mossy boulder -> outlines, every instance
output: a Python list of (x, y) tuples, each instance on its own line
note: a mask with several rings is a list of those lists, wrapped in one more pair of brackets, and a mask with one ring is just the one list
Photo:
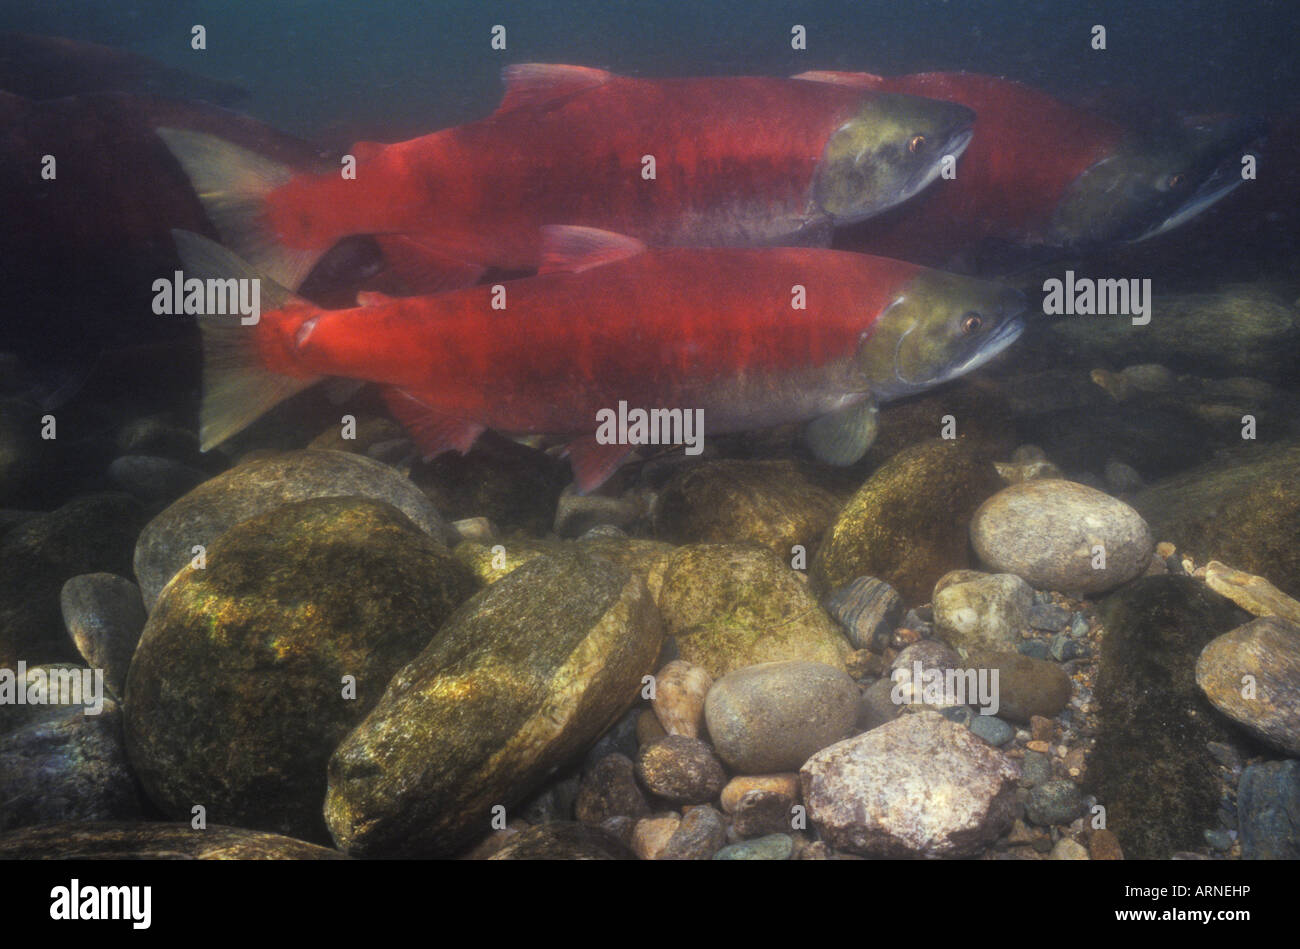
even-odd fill
[(778, 556), (788, 559), (795, 544), (810, 550), (834, 518), (841, 504), (836, 496), (810, 482), (797, 462), (787, 461), (718, 460), (683, 470), (671, 479), (658, 495), (653, 517), (656, 536), (673, 543), (755, 543), (771, 550)]
[(1117, 834), (1126, 856), (1138, 859), (1168, 859), (1175, 852), (1202, 848), (1204, 829), (1216, 826), (1220, 793), (1205, 749), (1209, 741), (1231, 741), (1229, 730), (1196, 685), (1195, 667), (1202, 649), (1219, 635), (1237, 627), (1247, 618), (1243, 611), (1193, 577), (1159, 576), (1140, 579), (1110, 596), (1100, 607), (1105, 630), (1095, 691), (1099, 706), (1099, 730), (1096, 749), (1089, 761), (1086, 787), (1107, 810), (1107, 826)]
[(1291, 597), (1300, 597), (1300, 455), (1300, 442), (1290, 442), (1239, 448), (1226, 457), (1155, 484), (1130, 500), (1133, 506), (1145, 517), (1158, 540), (1174, 542), (1182, 554), (1190, 555), (1198, 564), (1214, 559), (1265, 578)]
[(680, 658), (705, 669), (715, 680), (735, 669), (764, 662), (790, 660), (817, 662), (843, 669), (850, 647), (840, 628), (820, 606), (804, 579), (773, 553), (761, 547), (737, 545), (690, 545), (679, 548), (666, 567), (659, 602), (668, 633), (674, 636)]
[(653, 597), (657, 600), (666, 566), (676, 548), (669, 544), (657, 541), (625, 537), (593, 535), (574, 542), (521, 536), (501, 539), (491, 544), (475, 541), (463, 541), (454, 548), (453, 556), (467, 567), (482, 584), (491, 584), (506, 576), (514, 570), (535, 558), (579, 549), (626, 568), (643, 577)]
[(910, 603), (926, 602), (937, 580), (950, 570), (970, 567), (967, 533), (975, 509), (1003, 486), (992, 463), (968, 442), (935, 438), (903, 450), (879, 468), (845, 506), (823, 540), (810, 572), (820, 587), (829, 590), (866, 574), (890, 583)]
[[(158, 807), (171, 818), (189, 819), (193, 805), (203, 805), (210, 821), (273, 831), (313, 840), (328, 840), (321, 815), (327, 759), (337, 744), (377, 702), (392, 675), (425, 647), (455, 608), (475, 591), (475, 581), (441, 546), (390, 504), (358, 498), (322, 498), (285, 505), (235, 526), (210, 544), (205, 570), (184, 569), (167, 585), (143, 632), (128, 673), (126, 695), (128, 753), (141, 782)], [(345, 675), (355, 684), (355, 697), (347, 697)]]
[(528, 798), (554, 770), (579, 756), (632, 705), (662, 646), (663, 626), (643, 580), (625, 569), (576, 550), (533, 559), (471, 598), (447, 621), (438, 637), (394, 678), (375, 709), (342, 741), (330, 761), (325, 815), (336, 844), (354, 855), (436, 856), (453, 854), (491, 830), (497, 805), (509, 810)]
[(395, 469), (370, 459), (342, 451), (293, 451), (245, 462), (207, 481), (174, 502), (151, 521), (140, 534), (134, 557), (134, 568), (146, 609), (151, 610), (164, 584), (194, 558), (194, 545), (208, 546), (232, 526), (282, 505), (317, 497), (363, 497), (392, 504), (440, 544), (451, 536), (449, 527), (429, 499)]
[(1074, 360), (1120, 368), (1134, 363), (1157, 362), (1179, 371), (1204, 372), (1212, 368), (1219, 375), (1244, 375), (1268, 379), (1286, 375), (1293, 369), (1295, 352), (1300, 340), (1300, 319), (1292, 306), (1269, 288), (1244, 284), (1224, 288), (1214, 293), (1158, 296), (1152, 301), (1151, 322), (1137, 327), (1128, 319), (1062, 318), (1047, 321), (1040, 342), (1051, 350), (1069, 352)]

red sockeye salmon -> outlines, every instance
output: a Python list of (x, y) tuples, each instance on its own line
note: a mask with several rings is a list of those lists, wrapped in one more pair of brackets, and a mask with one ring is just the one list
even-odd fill
[[(206, 354), (201, 439), (205, 449), (219, 443), (282, 399), (328, 375), (384, 385), (390, 405), (426, 455), (468, 448), (486, 427), (510, 434), (542, 433), (566, 437), (580, 491), (603, 483), (635, 446), (600, 438), (598, 414), (635, 409), (697, 414), (703, 435), (807, 420), (810, 446), (825, 461), (847, 465), (863, 455), (874, 436), (875, 403), (935, 386), (986, 361), (1013, 341), (1023, 328), (1024, 297), (1013, 289), (887, 259), (822, 249), (648, 249), (635, 239), (585, 228), (546, 227), (540, 275), (420, 297), (366, 295), (357, 309), (323, 310), (262, 279), (262, 313), (255, 324), (200, 316)], [(257, 278), (248, 264), (204, 238), (178, 231), (175, 235), (188, 276), (202, 279)]]
[(355, 179), (345, 179), (338, 168), (321, 172), (294, 170), (210, 136), (179, 130), (159, 130), (190, 176), (226, 246), (281, 284), (295, 288), (319, 256), (344, 235), (378, 234), (386, 252), (405, 274), (409, 292), (471, 285), (486, 268), (533, 270), (540, 264), (540, 227), (550, 224), (587, 226), (623, 233), (657, 246), (744, 246), (828, 244), (831, 226), (865, 219), (908, 199), (936, 178), (945, 155), (958, 157), (971, 138), (974, 113), (964, 105), (835, 83), (759, 77), (639, 80), (585, 67), (534, 64), (507, 67), (505, 100), (491, 117), (401, 143), (355, 145)]

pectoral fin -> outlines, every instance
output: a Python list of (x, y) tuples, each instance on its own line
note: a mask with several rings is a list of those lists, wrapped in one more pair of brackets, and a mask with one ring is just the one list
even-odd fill
[(862, 400), (844, 409), (820, 417), (808, 424), (805, 434), (808, 444), (816, 457), (824, 463), (839, 466), (849, 466), (862, 458), (875, 440), (878, 429), (878, 409), (874, 398), (868, 396)]

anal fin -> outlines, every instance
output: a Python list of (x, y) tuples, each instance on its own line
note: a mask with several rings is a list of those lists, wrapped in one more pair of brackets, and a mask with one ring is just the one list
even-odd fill
[(597, 488), (611, 477), (632, 450), (630, 446), (618, 444), (600, 444), (593, 435), (574, 440), (564, 449), (574, 473), (576, 489), (579, 494), (586, 494)]
[(426, 460), (451, 450), (466, 454), (486, 427), (476, 422), (436, 412), (416, 396), (401, 388), (386, 388), (384, 392), (385, 401), (395, 417), (407, 430)]

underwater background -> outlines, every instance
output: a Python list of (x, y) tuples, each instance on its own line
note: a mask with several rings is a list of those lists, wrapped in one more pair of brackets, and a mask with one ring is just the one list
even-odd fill
[[(197, 856), (680, 859), (1300, 859), (1300, 116), (1300, 16), (1291, 0), (1152, 2), (550, 2), (7, 2), (0, 29), (100, 44), (157, 64), (91, 68), (73, 97), (61, 86), (92, 54), (75, 48), (39, 61), (0, 43), (0, 193), (11, 210), (0, 253), (0, 582), (0, 857), (183, 853)], [(486, 430), (469, 450), (424, 457), (418, 426), (374, 389), (312, 388), (274, 407), (212, 450), (199, 450), (204, 361), (193, 319), (150, 312), (151, 282), (179, 267), (170, 227), (223, 237), (153, 128), (175, 113), (156, 99), (206, 101), (261, 122), (210, 114), (287, 166), (478, 121), (501, 103), (504, 66), (567, 63), (643, 78), (961, 71), (1011, 79), (1132, 131), (1220, 115), (1267, 122), (1256, 177), (1191, 219), (1139, 243), (943, 255), (941, 267), (1024, 293), (1027, 328), (1004, 352), (934, 389), (883, 403), (857, 458), (831, 465), (793, 423), (709, 436), (702, 455), (648, 446), (583, 494), (560, 444)], [(1080, 277), (1150, 280), (1151, 321), (1045, 314), (1046, 281)], [(346, 308), (377, 252), (363, 240), (339, 245), (301, 293), (328, 308)], [(45, 698), (58, 670), (99, 671), (102, 704)], [(59, 142), (58, 188), (33, 174), (50, 141)], [(861, 251), (859, 230), (841, 229), (833, 246)], [(504, 267), (483, 281), (529, 279), (528, 269)], [(791, 25), (807, 27), (807, 49), (791, 49)], [(508, 27), (506, 50), (489, 47), (493, 25)], [(1106, 26), (1106, 49), (1089, 48), (1093, 25)], [(193, 25), (206, 27), (206, 50), (190, 49)], [(920, 197), (885, 212), (904, 221)], [(953, 672), (974, 691), (952, 697)], [(94, 190), (74, 190), (92, 166)]]

